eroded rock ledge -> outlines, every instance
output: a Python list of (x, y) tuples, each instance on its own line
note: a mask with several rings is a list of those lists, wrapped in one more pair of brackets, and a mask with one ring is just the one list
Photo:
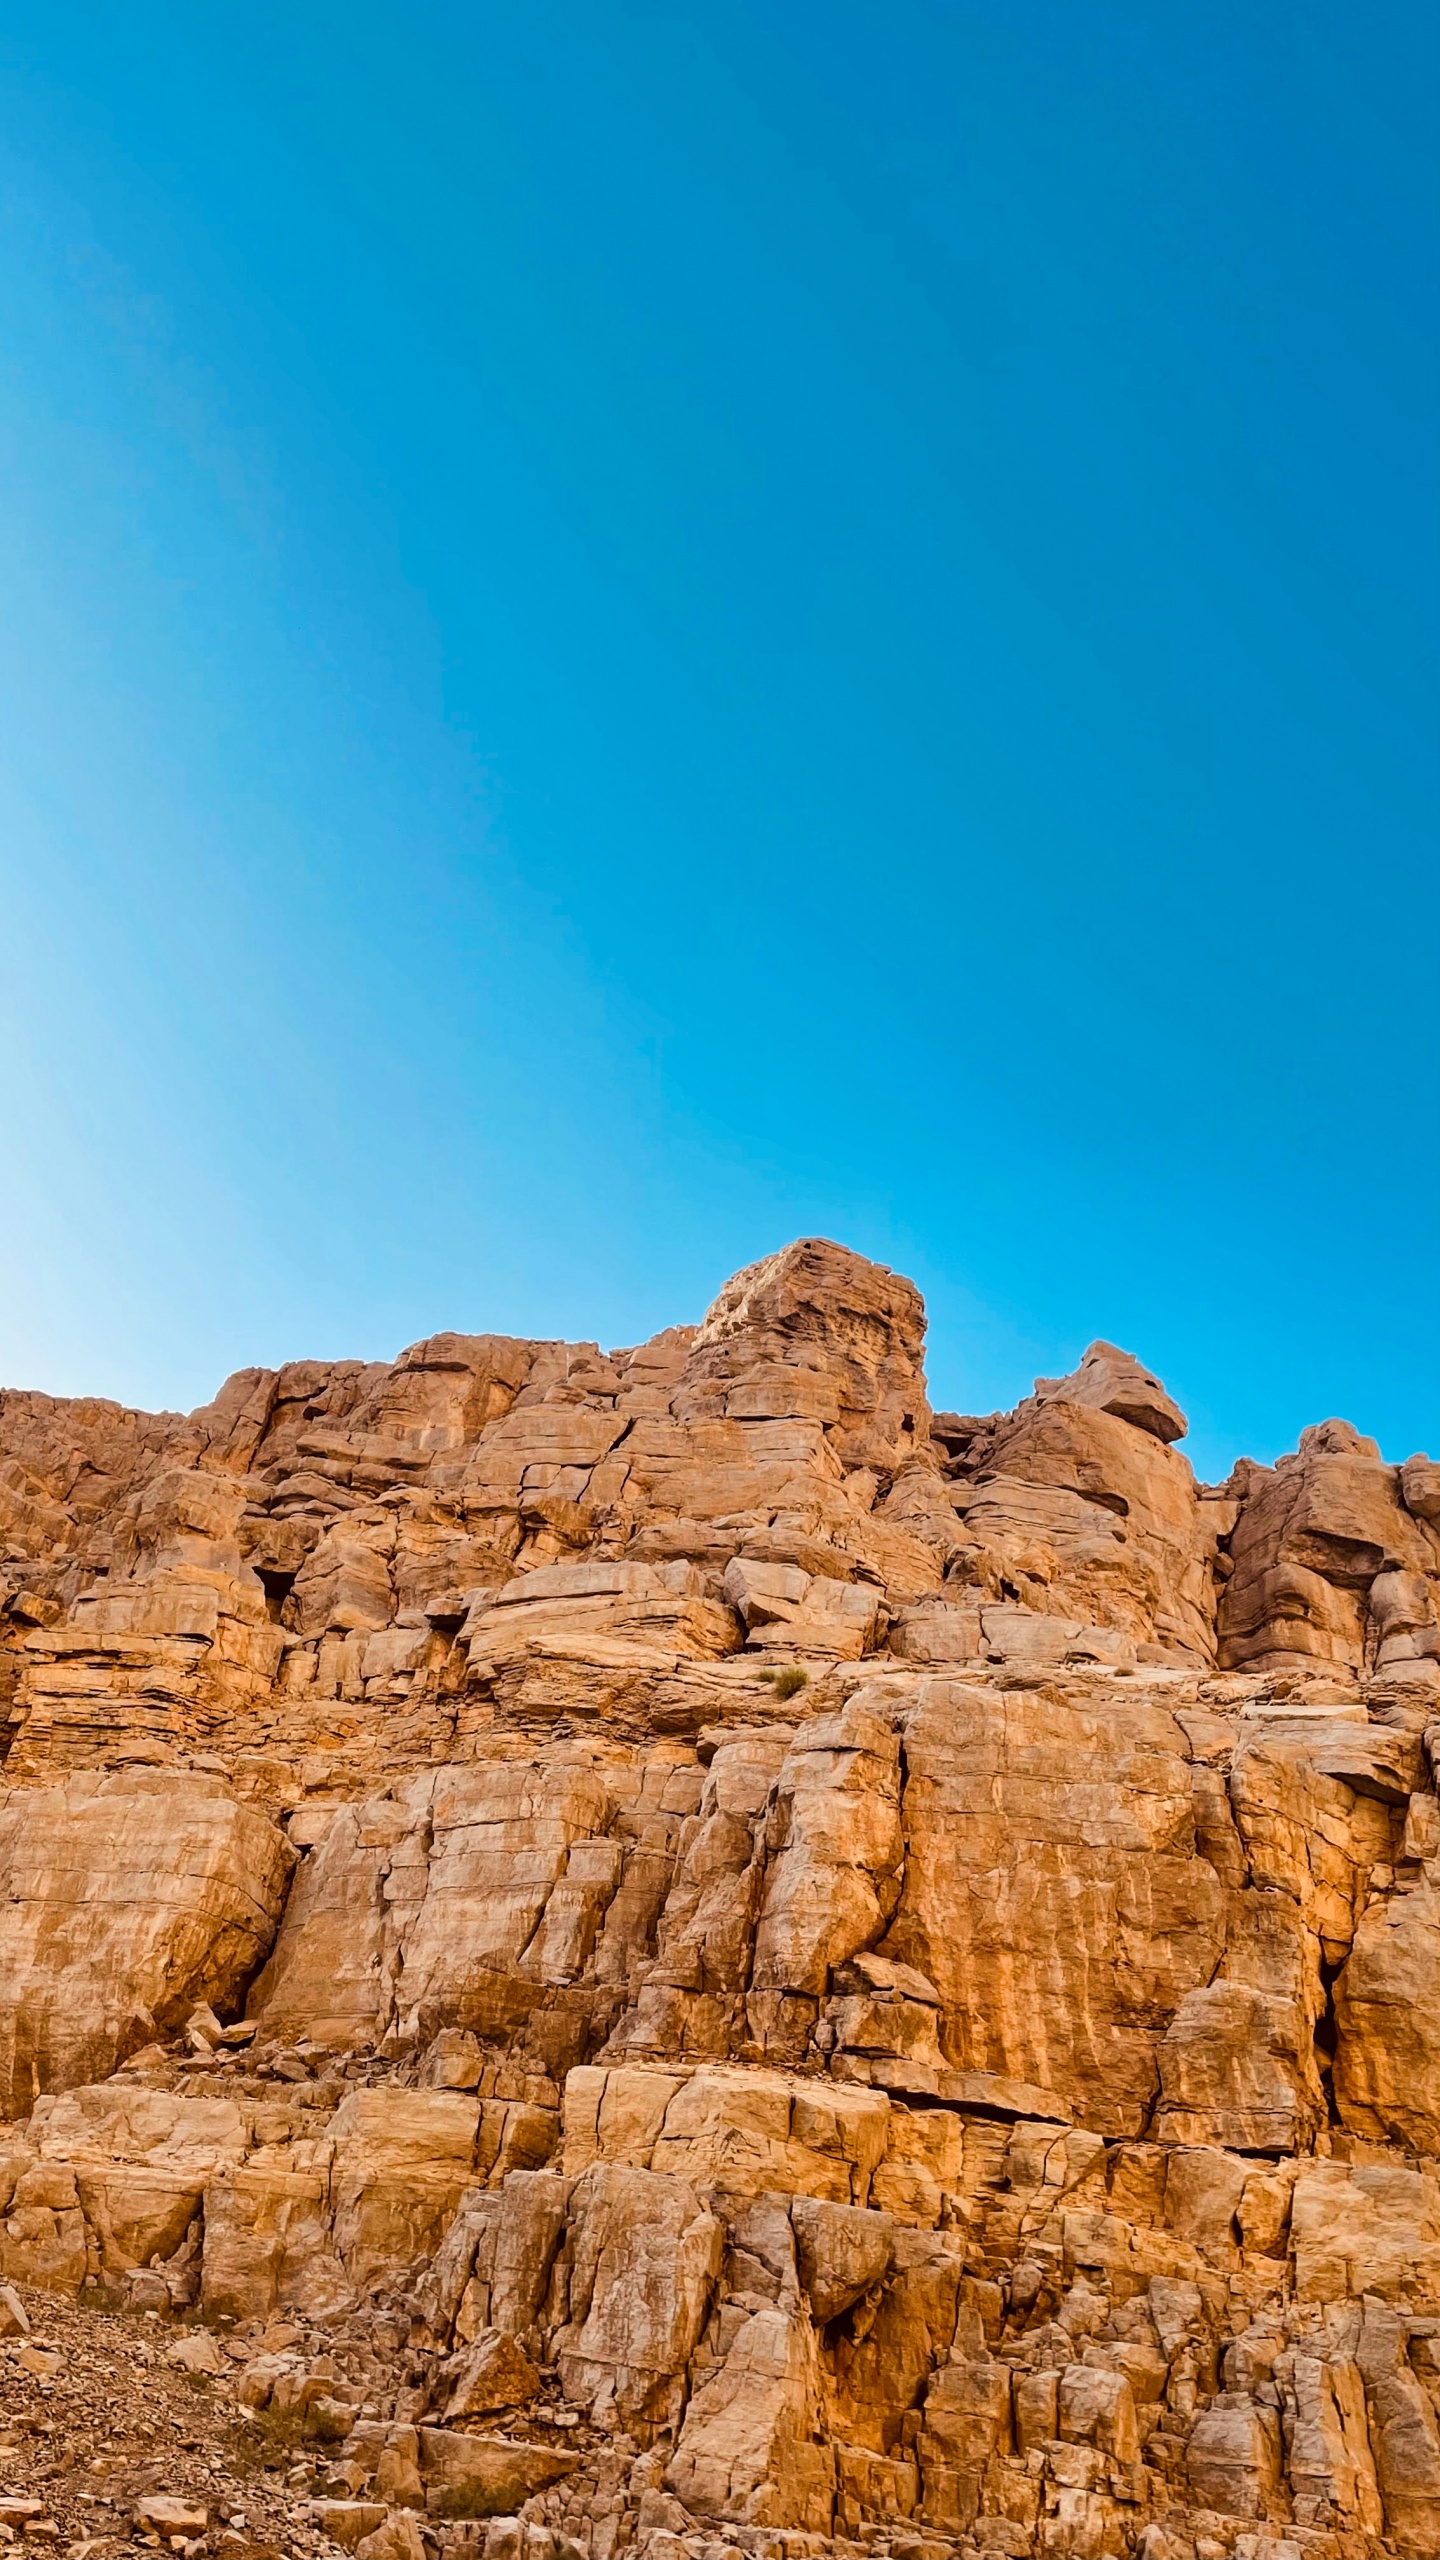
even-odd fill
[(1350, 2560), (1440, 2547), (1440, 1465), (1389, 1466), (1347, 1423), (1317, 1425), (1292, 1457), (1199, 1487), (1180, 1449), (1185, 1417), (1140, 1363), (1105, 1343), (1008, 1415), (931, 1415), (918, 1294), (896, 1275), (813, 1240), (737, 1276), (704, 1320), (632, 1350), (440, 1335), (385, 1367), (333, 1362), (242, 1374), (189, 1418), (13, 1393), (0, 1398), (5, 1780), (0, 1821), (0, 2279), (184, 2323), (219, 2341), (252, 2424), (293, 2424), (338, 2536), (381, 2535), (366, 2560), (420, 2560), (431, 2545), (589, 2555), (831, 2547), (1147, 2560)]

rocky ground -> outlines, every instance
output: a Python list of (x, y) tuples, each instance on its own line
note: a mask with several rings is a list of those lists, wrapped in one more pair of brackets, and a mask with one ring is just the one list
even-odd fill
[[(444, 2555), (490, 2555), (490, 2560), (576, 2560), (577, 2543), (540, 2514), (543, 2498), (507, 2517), (437, 2520), (427, 2516), (405, 2429), (392, 2423), (396, 2404), (427, 2404), (438, 2360), (387, 2354), (385, 2340), (407, 2324), (382, 2314), (363, 2340), (287, 2320), (229, 2329), (93, 2309), (29, 2288), (5, 2287), (0, 2300), (0, 2537), (56, 2550), (67, 2560), (96, 2560), (122, 2545), (175, 2551), (184, 2560), (281, 2560), (363, 2549), (369, 2560), (444, 2560)], [(574, 2453), (586, 2475), (583, 2502), (605, 2514), (616, 2551), (637, 2540), (657, 2560), (678, 2546), (693, 2560), (743, 2552), (757, 2560), (810, 2560), (822, 2550), (862, 2552), (879, 2560), (941, 2560), (950, 2543), (903, 2527), (867, 2531), (862, 2542), (730, 2524), (705, 2532), (661, 2488), (662, 2464), (621, 2430), (598, 2432), (564, 2402), (552, 2372), (521, 2422), (525, 2441)], [(353, 2405), (361, 2420), (380, 2420), (393, 2458), (378, 2488), (345, 2461), (323, 2416), (328, 2389), (356, 2390)], [(247, 2379), (279, 2362), (299, 2366), (311, 2394), (284, 2412), (247, 2405)]]
[(264, 2560), (331, 2547), (306, 2510), (313, 2472), (280, 2427), (263, 2428), (240, 2414), (233, 2384), (241, 2365), (207, 2336), (196, 2360), (194, 2337), (176, 2338), (156, 2314), (127, 2316), (99, 2311), (29, 2288), (6, 2288), (22, 2304), (30, 2326), (24, 2334), (3, 2302), (0, 2311), (13, 2333), (0, 2342), (0, 2463), (3, 2467), (3, 2517), (10, 2536), (88, 2555), (117, 2543), (159, 2539), (144, 2519), (144, 2501), (169, 2500), (182, 2512), (173, 2537), (240, 2560)]

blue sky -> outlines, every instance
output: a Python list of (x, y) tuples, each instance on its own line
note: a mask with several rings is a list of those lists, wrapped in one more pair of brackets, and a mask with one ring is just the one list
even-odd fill
[(1304, 1421), (1342, 1412), (1398, 1456), (1440, 1441), (1440, 1041), (1437, 1037), (1437, 19), (1421, 6), (825, 2), (485, 6), (0, 4), (0, 1119), (0, 1375), (12, 1383), (188, 1406), (237, 1365), (305, 1354), (383, 1354), (440, 1325), (628, 1341), (699, 1312), (729, 1271), (796, 1233), (826, 1232), (910, 1271), (930, 1300), (935, 1401), (987, 1410), (1105, 1335), (1141, 1352), (1188, 1405), (1201, 1473), (1291, 1445)]

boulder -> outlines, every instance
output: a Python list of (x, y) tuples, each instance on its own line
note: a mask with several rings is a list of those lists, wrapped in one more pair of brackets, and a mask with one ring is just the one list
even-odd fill
[(502, 2436), (477, 2435), (424, 2426), (420, 2431), (420, 2458), (427, 2514), (438, 2519), (480, 2518), (515, 2514), (525, 2501), (568, 2475), (575, 2467), (574, 2455)]

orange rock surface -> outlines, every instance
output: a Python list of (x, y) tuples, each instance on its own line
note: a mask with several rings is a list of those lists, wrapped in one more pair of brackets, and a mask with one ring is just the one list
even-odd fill
[[(1318, 1424), (1291, 1457), (1200, 1487), (1182, 1451), (1185, 1417), (1141, 1362), (1103, 1342), (1008, 1415), (931, 1414), (919, 1294), (894, 1273), (813, 1239), (738, 1274), (703, 1320), (631, 1350), (441, 1334), (385, 1364), (311, 1363), (240, 1375), (188, 1418), (14, 1392), (0, 1396), (0, 2106), (0, 2279), (251, 2334), (384, 2312), (419, 2363), (371, 2420), (319, 2378), (296, 2403), (339, 2466), (332, 2500), (410, 2552), (417, 2504), (444, 2548), (521, 2551), (525, 2529), (587, 2554), (844, 2549), (1127, 2560), (1423, 2560), (1440, 2536), (1440, 1467), (1390, 1464), (1347, 1423)], [(561, 2392), (573, 2449), (541, 2442), (541, 2389)]]

